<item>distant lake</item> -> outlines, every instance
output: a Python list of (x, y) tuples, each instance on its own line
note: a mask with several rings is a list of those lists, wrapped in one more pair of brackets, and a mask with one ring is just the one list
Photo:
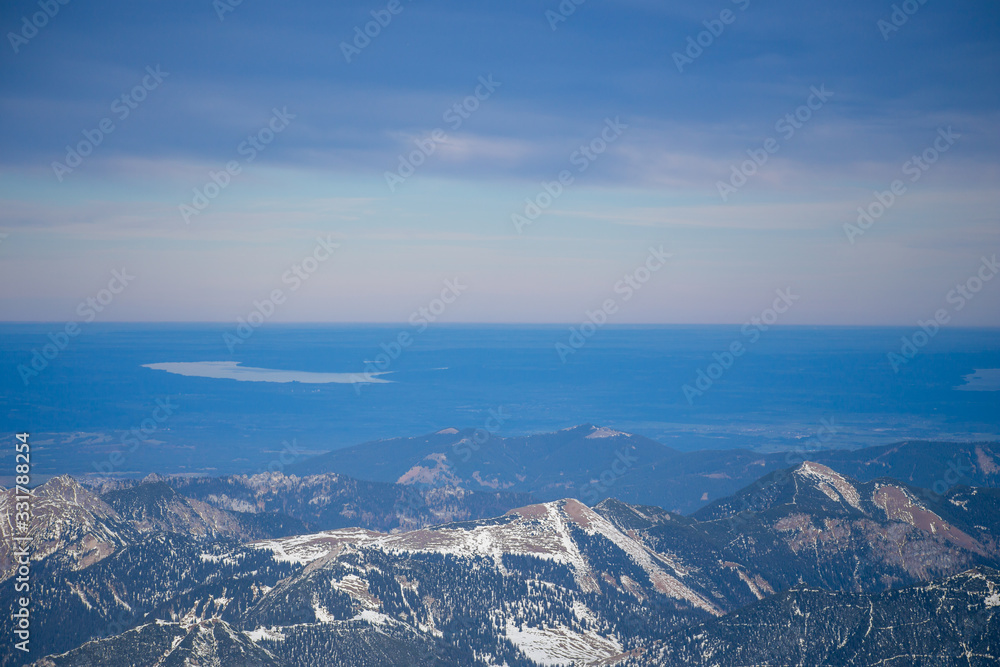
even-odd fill
[[(500, 434), (555, 430), (585, 422), (649, 436), (678, 449), (747, 447), (773, 451), (810, 440), (827, 420), (837, 430), (826, 446), (853, 447), (910, 439), (995, 439), (1000, 436), (1000, 397), (996, 380), (1000, 362), (1000, 331), (993, 329), (944, 329), (894, 371), (887, 357), (913, 329), (816, 327), (772, 328), (753, 343), (736, 326), (605, 327), (574, 348), (567, 326), (441, 326), (421, 332), (410, 326), (264, 326), (230, 352), (222, 337), (234, 327), (222, 325), (88, 325), (58, 353), (25, 384), (17, 366), (31, 367), (33, 351), (53, 353), (48, 334), (62, 330), (57, 324), (0, 325), (0, 419), (4, 433), (32, 432), (35, 473), (94, 471), (95, 467), (120, 473), (255, 471), (282, 456), (286, 459), (379, 438), (421, 434), (449, 427), (483, 426), (492, 410), (505, 417)], [(726, 352), (739, 340), (746, 351), (730, 360)], [(570, 347), (565, 364), (557, 353), (556, 343)], [(400, 332), (409, 334), (410, 346), (397, 346)]]

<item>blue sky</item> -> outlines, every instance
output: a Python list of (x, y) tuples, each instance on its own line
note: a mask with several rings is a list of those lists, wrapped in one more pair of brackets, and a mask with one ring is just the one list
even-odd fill
[[(0, 16), (0, 234), (0, 319), (67, 321), (124, 266), (137, 277), (100, 315), (107, 320), (234, 321), (275, 289), (288, 289), (281, 276), (313, 252), (318, 235), (341, 245), (276, 312), (275, 321), (400, 322), (440, 294), (445, 280), (458, 278), (469, 287), (440, 317), (453, 322), (579, 322), (645, 261), (650, 246), (661, 246), (673, 256), (614, 316), (616, 323), (739, 323), (759, 314), (784, 287), (801, 296), (782, 324), (912, 324), (947, 306), (946, 295), (999, 250), (1000, 8), (995, 2), (926, 0), (889, 32), (894, 3), (848, 0), (842, 3), (585, 1), (551, 28), (560, 3), (399, 0), (388, 24), (347, 62), (342, 45), (390, 2), (282, 3), (245, 0), (222, 15), (211, 1), (66, 3), (35, 34), (22, 23), (41, 10), (37, 2), (6, 2)], [(1000, 326), (1000, 280), (987, 282), (952, 324)], [(566, 169), (573, 180), (520, 232), (511, 219)], [(771, 137), (778, 148), (723, 202), (718, 186)], [(906, 189), (860, 236), (844, 230), (898, 178)], [(186, 217), (181, 210), (232, 161), (240, 168), (203, 211)], [(903, 165), (930, 148), (947, 127), (958, 137), (913, 181)], [(394, 191), (385, 178), (419, 143), (435, 148)], [(268, 127), (276, 110), (293, 118), (248, 162), (247, 138)], [(54, 167), (87, 133), (102, 140), (70, 173)], [(621, 129), (598, 155), (581, 159), (580, 147), (598, 140), (609, 119)], [(678, 71), (677, 59), (707, 28), (700, 51)], [(791, 134), (775, 125), (795, 112), (809, 116)], [(814, 87), (833, 94), (803, 113)], [(472, 108), (458, 124), (448, 110), (464, 101)], [(114, 131), (99, 131), (106, 117)]]

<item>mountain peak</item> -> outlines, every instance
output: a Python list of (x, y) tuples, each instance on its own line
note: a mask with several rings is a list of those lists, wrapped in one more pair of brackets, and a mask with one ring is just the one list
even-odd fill
[(809, 461), (805, 461), (792, 469), (792, 475), (818, 489), (831, 499), (837, 502), (845, 502), (859, 511), (864, 511), (861, 506), (861, 496), (854, 484), (845, 477), (825, 465)]
[(717, 520), (747, 512), (759, 513), (773, 511), (784, 513), (790, 511), (803, 512), (813, 515), (817, 514), (842, 516), (868, 513), (856, 481), (845, 476), (824, 465), (810, 461), (805, 461), (796, 466), (772, 472), (731, 496), (717, 500), (698, 510), (692, 516), (701, 520)]
[(632, 437), (632, 434), (615, 430), (609, 427), (595, 425), (588, 422), (574, 426), (562, 429), (560, 432), (577, 434), (582, 435), (586, 438), (591, 439), (617, 437), (619, 436)]
[[(127, 542), (132, 534), (131, 528), (123, 523), (112, 507), (68, 475), (61, 475), (50, 479), (34, 490), (30, 528), (33, 535), (32, 560), (40, 561), (52, 556), (59, 557), (69, 569), (83, 569), (105, 558)], [(0, 582), (12, 574), (14, 566), (12, 541), (0, 539)], [(9, 515), (14, 505), (13, 490), (8, 490), (0, 500), (0, 513)], [(0, 538), (7, 537), (13, 527), (12, 523), (4, 522), (0, 527)]]
[(591, 433), (585, 436), (588, 439), (610, 438), (622, 436), (629, 437), (633, 434), (626, 433), (605, 427), (599, 427), (593, 426)]
[(38, 487), (37, 490), (45, 490), (50, 493), (60, 493), (66, 490), (77, 491), (85, 489), (78, 481), (69, 475), (63, 474), (51, 478)]
[(51, 478), (34, 490), (35, 496), (39, 498), (44, 498), (54, 502), (66, 503), (92, 509), (101, 508), (96, 511), (101, 512), (105, 509), (104, 504), (97, 495), (82, 485), (74, 478), (68, 475), (60, 475)]
[[(623, 532), (610, 521), (577, 499), (565, 498), (558, 500), (530, 505), (512, 510), (498, 518), (443, 525), (390, 535), (331, 532), (312, 537), (302, 536), (272, 540), (258, 546), (288, 558), (300, 555), (319, 562), (324, 548), (329, 547), (331, 553), (343, 551), (344, 545), (351, 539), (355, 548), (395, 555), (420, 553), (446, 555), (463, 559), (482, 559), (493, 564), (497, 572), (505, 573), (511, 564), (510, 556), (542, 561), (567, 567), (580, 592), (601, 594), (609, 589), (626, 590), (641, 598), (657, 593), (672, 599), (681, 607), (718, 615), (720, 611), (707, 595), (692, 588), (685, 582), (687, 571), (675, 568), (669, 560), (652, 551), (639, 540)], [(609, 574), (619, 569), (623, 563), (628, 563), (632, 577), (617, 578)]]

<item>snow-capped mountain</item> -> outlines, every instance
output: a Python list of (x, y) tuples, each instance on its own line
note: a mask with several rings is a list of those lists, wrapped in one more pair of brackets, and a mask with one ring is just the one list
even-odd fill
[[(31, 559), (36, 562), (51, 558), (57, 559), (62, 567), (72, 570), (84, 569), (102, 560), (136, 537), (137, 531), (107, 503), (68, 476), (58, 476), (35, 489), (30, 502)], [(11, 556), (15, 549), (13, 535), (23, 533), (15, 530), (15, 489), (0, 491), (0, 582), (9, 578), (17, 567)]]
[[(862, 483), (820, 463), (808, 462), (769, 474), (689, 516), (608, 498), (592, 508), (573, 498), (524, 505), (483, 518), (403, 528), (410, 517), (472, 515), (513, 496), (367, 482), (326, 474), (303, 478), (281, 475), (195, 480), (158, 479), (106, 485), (100, 497), (67, 478), (54, 479), (36, 492), (63, 520), (43, 518), (45, 555), (33, 565), (33, 654), (39, 665), (142, 664), (283, 665), (288, 667), (422, 665), (533, 667), (547, 665), (801, 664), (848, 656), (850, 664), (873, 664), (925, 652), (936, 658), (968, 648), (969, 665), (992, 652), (993, 608), (1000, 606), (996, 577), (1000, 490), (956, 486), (939, 495), (886, 478)], [(328, 520), (327, 529), (288, 534), (307, 520)], [(108, 544), (102, 559), (87, 558), (80, 544)], [(371, 493), (373, 511), (365, 513), (349, 493)], [(0, 584), (5, 607), (14, 605), (12, 579)], [(407, 497), (432, 498), (427, 506), (399, 505)], [(6, 655), (0, 664), (23, 664), (22, 656)], [(790, 627), (769, 642), (773, 626)], [(602, 431), (593, 441), (622, 438)], [(338, 527), (353, 517), (362, 525)], [(892, 628), (905, 628), (895, 644)]]
[[(569, 499), (519, 508), (493, 520), (452, 524), (393, 535), (353, 534), (357, 541), (348, 546), (338, 540), (340, 530), (322, 534), (307, 542), (295, 537), (257, 544), (280, 558), (294, 558), (309, 565), (271, 591), (248, 614), (247, 621), (261, 637), (285, 637), (292, 626), (297, 637), (306, 632), (317, 641), (346, 624), (364, 620), (397, 626), (443, 641), (478, 659), (510, 664), (531, 664), (530, 655), (542, 661), (610, 659), (640, 648), (645, 633), (723, 613), (697, 577), (619, 530), (611, 522), (578, 501)], [(646, 616), (632, 628), (618, 628), (616, 618)], [(642, 614), (643, 607), (652, 603), (655, 614)], [(319, 545), (330, 545), (331, 551), (322, 556)], [(277, 652), (279, 639), (267, 645)]]
[[(292, 557), (300, 562), (309, 563), (319, 558), (318, 541), (330, 543), (331, 553), (340, 553), (344, 548), (335, 539), (341, 535), (356, 549), (376, 549), (389, 554), (436, 554), (474, 561), (489, 561), (502, 574), (506, 557), (533, 558), (566, 568), (571, 573), (576, 587), (583, 592), (600, 593), (608, 584), (620, 590), (626, 590), (613, 572), (602, 568), (604, 559), (620, 558), (644, 573), (641, 579), (649, 590), (636, 586), (629, 589), (637, 595), (647, 595), (652, 591), (675, 598), (680, 606), (689, 606), (715, 614), (720, 613), (718, 606), (681, 580), (688, 576), (687, 569), (672, 562), (621, 531), (599, 513), (572, 498), (517, 509), (495, 519), (445, 525), (393, 535), (370, 533), (360, 534), (356, 531), (334, 531), (309, 537), (311, 542), (304, 542), (302, 537), (288, 538), (257, 543), (258, 547), (271, 550), (279, 557)], [(600, 541), (603, 549), (598, 558), (592, 542)]]
[[(983, 520), (981, 508), (995, 508), (999, 492), (995, 489), (980, 489), (957, 506), (950, 501), (965, 490), (955, 488), (943, 497), (888, 479), (861, 483), (820, 464), (807, 461), (792, 469), (769, 474), (740, 492), (703, 508), (692, 515), (702, 532), (726, 543), (725, 553), (735, 561), (759, 563), (758, 570), (777, 591), (794, 585), (800, 581), (837, 590), (874, 590), (876, 586), (890, 587), (945, 576), (978, 564), (994, 564), (998, 555), (995, 538), (998, 516)], [(993, 522), (985, 527), (979, 521)]]

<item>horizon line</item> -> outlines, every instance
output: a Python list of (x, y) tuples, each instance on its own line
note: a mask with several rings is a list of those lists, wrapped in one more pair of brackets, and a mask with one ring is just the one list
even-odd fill
[[(0, 325), (54, 325), (76, 323), (81, 326), (134, 325), (172, 325), (229, 326), (238, 321), (220, 320), (112, 320), (97, 322), (82, 322), (72, 319), (53, 319), (49, 320), (0, 320)], [(427, 328), (472, 327), (578, 327), (587, 321), (517, 322), (461, 321), (457, 322), (436, 322)], [(404, 321), (306, 321), (268, 322), (267, 328), (292, 327), (296, 326), (391, 327), (412, 328), (414, 324)], [(748, 322), (690, 322), (678, 323), (621, 322), (604, 324), (598, 329), (621, 328), (722, 327), (744, 326)], [(918, 322), (901, 324), (827, 323), (797, 324), (778, 324), (768, 325), (768, 329), (819, 328), (851, 328), (886, 329), (919, 327)], [(1000, 329), (1000, 324), (984, 325), (958, 325), (944, 324), (941, 329), (965, 330), (987, 330)]]

